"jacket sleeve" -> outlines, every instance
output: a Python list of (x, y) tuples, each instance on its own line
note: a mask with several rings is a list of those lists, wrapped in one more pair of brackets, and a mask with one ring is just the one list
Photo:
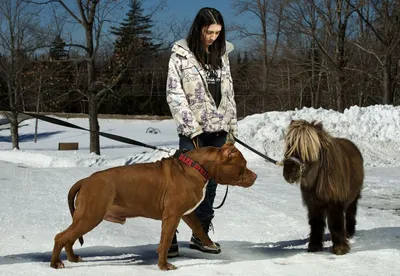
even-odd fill
[(230, 123), (230, 129), (227, 140), (231, 142), (234, 142), (234, 138), (232, 136), (233, 134), (236, 138), (238, 134), (237, 114), (237, 109), (235, 100), (234, 95), (233, 82), (231, 73), (230, 69), (230, 65), (228, 55), (226, 58), (227, 70), (228, 75), (229, 73), (230, 82), (232, 86), (230, 90), (231, 92), (231, 97), (232, 111), (231, 109), (232, 115)]
[(178, 133), (188, 137), (193, 138), (203, 132), (201, 127), (196, 120), (190, 107), (184, 91), (182, 85), (182, 72), (181, 68), (182, 62), (181, 58), (174, 53), (170, 56), (168, 72), (166, 88), (167, 103), (168, 103), (171, 113), (177, 125)]

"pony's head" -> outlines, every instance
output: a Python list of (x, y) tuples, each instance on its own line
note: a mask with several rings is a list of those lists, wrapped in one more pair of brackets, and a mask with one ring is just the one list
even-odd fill
[(284, 140), (285, 146), (283, 176), (288, 183), (300, 182), (301, 178), (305, 175), (311, 173), (316, 176), (316, 171), (320, 164), (320, 158), (322, 153), (323, 143), (331, 143), (330, 135), (325, 132), (323, 128), (322, 123), (314, 121), (310, 123), (304, 120), (292, 120), (289, 126)]

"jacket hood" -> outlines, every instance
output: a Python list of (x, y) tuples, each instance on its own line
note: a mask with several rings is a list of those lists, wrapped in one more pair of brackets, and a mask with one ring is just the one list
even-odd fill
[[(183, 56), (185, 56), (190, 53), (191, 53), (187, 43), (186, 39), (182, 39), (180, 40), (175, 42), (172, 48), (172, 52), (174, 52)], [(234, 50), (234, 45), (231, 43), (227, 41), (226, 42), (226, 53), (230, 54), (229, 53)]]

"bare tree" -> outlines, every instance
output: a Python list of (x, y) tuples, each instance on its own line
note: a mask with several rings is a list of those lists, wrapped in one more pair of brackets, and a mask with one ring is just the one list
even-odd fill
[(353, 12), (349, 5), (343, 0), (326, 0), (322, 1), (314, 0), (296, 0), (292, 3), (288, 18), (292, 19), (292, 24), (300, 31), (308, 36), (312, 37), (312, 42), (313, 54), (316, 45), (321, 53), (327, 58), (328, 64), (334, 79), (335, 91), (335, 101), (337, 110), (343, 111), (345, 105), (344, 101), (345, 97), (345, 93), (344, 84), (346, 76), (345, 68), (347, 64), (346, 52), (347, 34), (349, 24), (349, 20)]
[(385, 104), (392, 104), (394, 99), (394, 89), (397, 81), (400, 75), (394, 76), (392, 67), (397, 66), (396, 61), (400, 59), (393, 56), (400, 44), (400, 2), (397, 0), (384, 0), (356, 1), (346, 0), (347, 3), (356, 11), (358, 15), (372, 31), (380, 45), (380, 47), (376, 49), (371, 48), (372, 45), (363, 45), (358, 42), (353, 43), (368, 55), (372, 55), (378, 62), (381, 67), (383, 79), (382, 77), (383, 102)]
[(260, 29), (251, 30), (243, 26), (237, 26), (237, 30), (241, 33), (240, 38), (253, 38), (257, 42), (258, 46), (258, 50), (260, 55), (261, 67), (260, 81), (261, 85), (261, 90), (264, 94), (267, 90), (266, 88), (268, 72), (268, 22), (268, 13), (270, 2), (270, 0), (235, 0), (232, 5), (238, 15), (246, 13), (250, 13), (257, 18), (259, 25)]
[(87, 81), (84, 89), (79, 89), (79, 92), (87, 99), (89, 119), (90, 139), (90, 152), (100, 154), (100, 145), (98, 115), (99, 104), (105, 93), (110, 91), (109, 87), (105, 87), (103, 83), (98, 82), (97, 78), (96, 63), (96, 57), (102, 45), (102, 40), (106, 34), (105, 26), (111, 22), (113, 12), (117, 11), (117, 8), (122, 6), (124, 1), (104, 0), (87, 1), (77, 0), (73, 1), (55, 0), (46, 0), (42, 1), (27, 1), (36, 4), (57, 4), (56, 9), (60, 8), (64, 10), (74, 22), (78, 24), (84, 32), (85, 36), (84, 42), (72, 41), (67, 45), (78, 48), (84, 52), (85, 56)]
[(252, 84), (250, 89), (246, 91), (238, 91), (238, 97), (241, 93), (247, 93), (243, 97), (243, 101), (238, 100), (238, 108), (246, 104), (252, 105), (253, 107), (261, 105), (262, 109), (269, 109), (280, 110), (286, 108), (287, 103), (280, 78), (280, 73), (277, 69), (281, 62), (280, 57), (282, 53), (282, 35), (283, 13), (290, 0), (233, 0), (232, 5), (237, 15), (247, 15), (255, 19), (255, 24), (237, 23), (233, 26), (232, 30), (238, 34), (238, 38), (249, 42), (250, 47), (246, 47), (246, 51), (252, 52), (251, 57), (251, 65), (247, 70), (247, 82)]
[[(73, 1), (57, 0), (24, 0), (32, 3), (41, 5), (46, 4), (55, 4), (57, 9), (64, 10), (69, 16), (83, 31), (85, 35), (84, 42), (81, 42), (77, 39), (73, 39), (67, 45), (81, 50), (84, 54), (84, 60), (86, 64), (86, 84), (74, 87), (74, 90), (79, 92), (82, 96), (86, 98), (88, 106), (90, 137), (90, 152), (100, 154), (100, 146), (98, 114), (101, 103), (107, 98), (107, 94), (113, 91), (114, 87), (118, 84), (125, 74), (130, 64), (134, 59), (133, 55), (127, 61), (124, 68), (111, 72), (109, 78), (101, 78), (98, 68), (100, 64), (105, 64), (101, 58), (101, 49), (110, 48), (113, 41), (108, 32), (107, 26), (116, 24), (122, 14), (121, 9), (128, 0), (122, 0), (118, 1), (112, 0), (97, 0), (89, 1), (77, 0)], [(165, 0), (161, 0), (153, 9), (152, 12), (158, 11), (165, 4)]]
[(182, 21), (172, 17), (168, 17), (161, 22), (159, 22), (160, 26), (155, 32), (155, 35), (160, 38), (163, 43), (161, 44), (163, 45), (161, 50), (166, 50), (171, 48), (174, 42), (178, 40), (186, 37), (189, 31), (190, 26), (191, 22), (191, 19), (185, 17)]
[(7, 97), (11, 111), (6, 113), (10, 123), (12, 143), (12, 148), (19, 149), (18, 120), (18, 112), (15, 110), (24, 110), (24, 105), (23, 96), (24, 88), (21, 84), (21, 79), (23, 72), (27, 67), (29, 63), (29, 59), (36, 50), (46, 44), (45, 33), (40, 27), (40, 23), (37, 9), (33, 9), (26, 3), (22, 0), (0, 0), (0, 47), (4, 55), (0, 60), (0, 76), (7, 85)]

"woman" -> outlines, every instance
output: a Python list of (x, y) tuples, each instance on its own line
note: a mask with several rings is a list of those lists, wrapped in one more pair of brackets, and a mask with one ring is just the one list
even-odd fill
[[(228, 55), (234, 48), (232, 44), (225, 41), (225, 26), (221, 13), (213, 8), (203, 8), (197, 13), (187, 38), (176, 42), (173, 47), (169, 63), (167, 86), (167, 101), (176, 124), (179, 137), (179, 148), (191, 150), (198, 147), (210, 146), (221, 147), (228, 140), (233, 142), (233, 135), (237, 136), (237, 129), (236, 106), (230, 69)], [(213, 207), (217, 184), (213, 179), (208, 183), (205, 197), (201, 204), (195, 209), (195, 213), (201, 222), (204, 229), (208, 234), (214, 214)], [(189, 247), (209, 253), (217, 253), (221, 251), (219, 245), (215, 248), (205, 248), (199, 239), (192, 235)], [(179, 256), (179, 250), (175, 234), (169, 253), (169, 257)]]

